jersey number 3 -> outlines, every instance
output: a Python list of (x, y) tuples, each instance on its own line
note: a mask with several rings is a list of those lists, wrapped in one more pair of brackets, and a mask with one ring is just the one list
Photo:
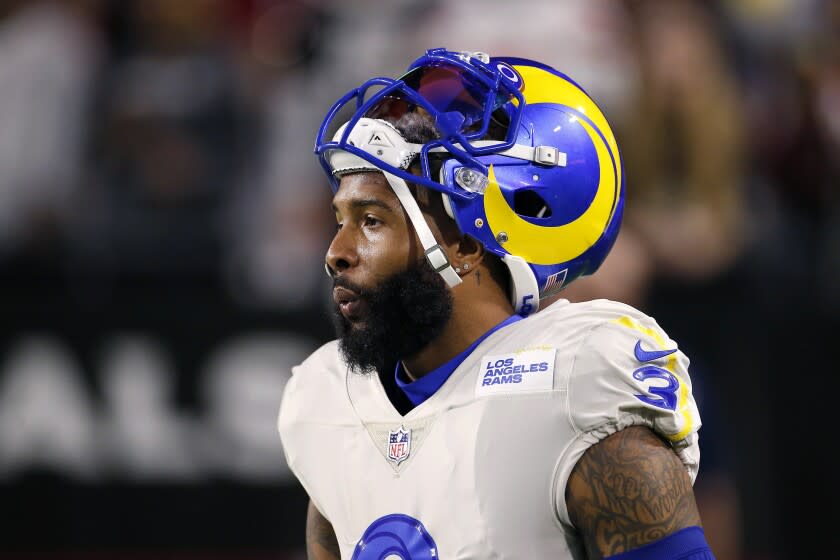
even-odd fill
[(663, 386), (660, 385), (652, 386), (647, 389), (650, 395), (636, 394), (636, 398), (651, 405), (668, 410), (675, 410), (677, 405), (677, 391), (679, 388), (679, 382), (675, 376), (669, 371), (665, 369), (651, 365), (647, 365), (638, 369), (633, 372), (633, 377), (640, 381), (647, 381), (651, 379), (663, 380), (667, 384)]
[(365, 531), (355, 548), (352, 560), (438, 560), (439, 556), (436, 544), (421, 522), (408, 515), (400, 514), (389, 514), (374, 521)]

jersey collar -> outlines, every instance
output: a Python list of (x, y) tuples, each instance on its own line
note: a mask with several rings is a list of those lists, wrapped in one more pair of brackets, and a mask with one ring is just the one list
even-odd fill
[(467, 348), (447, 362), (415, 381), (408, 381), (402, 361), (398, 361), (395, 371), (395, 380), (397, 385), (406, 395), (413, 405), (417, 406), (433, 395), (446, 381), (454, 371), (472, 352), (483, 340), (493, 333), (523, 318), (520, 314), (514, 314), (490, 329), (477, 339)]

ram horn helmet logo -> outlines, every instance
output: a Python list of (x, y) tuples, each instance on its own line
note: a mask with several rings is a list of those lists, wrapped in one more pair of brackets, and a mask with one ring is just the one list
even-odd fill
[(397, 465), (408, 458), (411, 450), (411, 430), (405, 430), (402, 426), (396, 431), (389, 431), (388, 455), (388, 459), (392, 461)]

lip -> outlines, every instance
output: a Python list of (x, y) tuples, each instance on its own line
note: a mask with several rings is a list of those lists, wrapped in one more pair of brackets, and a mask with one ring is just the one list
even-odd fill
[(342, 287), (335, 287), (333, 290), (333, 298), (343, 316), (350, 321), (356, 316), (357, 316), (362, 304), (357, 293), (349, 289)]

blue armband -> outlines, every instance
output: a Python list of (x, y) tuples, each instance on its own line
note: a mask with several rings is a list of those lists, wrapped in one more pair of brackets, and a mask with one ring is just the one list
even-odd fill
[(606, 560), (714, 560), (714, 556), (711, 551), (705, 538), (703, 529), (698, 526), (692, 526), (681, 530), (659, 540), (617, 555), (611, 556)]

